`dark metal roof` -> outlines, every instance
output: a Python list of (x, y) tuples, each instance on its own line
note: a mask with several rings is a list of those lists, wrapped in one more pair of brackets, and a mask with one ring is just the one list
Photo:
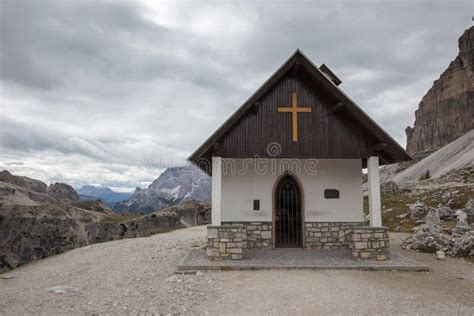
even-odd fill
[(283, 65), (279, 67), (276, 71), (247, 101), (218, 128), (188, 159), (195, 163), (201, 158), (206, 157), (218, 144), (219, 139), (241, 118), (254, 107), (255, 103), (266, 93), (286, 74), (295, 66), (298, 68), (302, 67), (318, 82), (322, 85), (324, 89), (338, 99), (344, 108), (348, 112), (361, 124), (369, 131), (371, 135), (377, 139), (377, 155), (382, 158), (382, 164), (407, 161), (412, 159), (406, 151), (387, 133), (372, 119), (332, 81), (299, 50), (296, 50)]

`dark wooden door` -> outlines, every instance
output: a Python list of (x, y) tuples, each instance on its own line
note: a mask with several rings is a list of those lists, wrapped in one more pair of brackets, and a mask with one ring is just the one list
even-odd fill
[(285, 175), (279, 182), (276, 187), (275, 198), (275, 217), (274, 221), (275, 237), (275, 247), (284, 248), (293, 248), (302, 247), (302, 198), (301, 189), (299, 186), (297, 181), (290, 175)]

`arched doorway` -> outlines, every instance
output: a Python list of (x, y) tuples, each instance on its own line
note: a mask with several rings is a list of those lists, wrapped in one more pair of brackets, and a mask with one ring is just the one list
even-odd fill
[(276, 185), (274, 195), (274, 233), (275, 247), (281, 248), (302, 247), (302, 191), (298, 182), (292, 175), (288, 174), (281, 177)]

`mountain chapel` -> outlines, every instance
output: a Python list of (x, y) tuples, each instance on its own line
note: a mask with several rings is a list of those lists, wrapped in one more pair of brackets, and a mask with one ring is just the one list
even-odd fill
[[(207, 229), (207, 254), (210, 260), (245, 260), (245, 249), (301, 248), (312, 250), (350, 248), (355, 260), (389, 260), (389, 243), (387, 229), (382, 226), (379, 172), (379, 166), (411, 160), (406, 151), (338, 87), (342, 82), (325, 64), (317, 68), (301, 51), (297, 50), (246, 102), (191, 155), (189, 159), (212, 177), (212, 223)], [(364, 225), (363, 200), (363, 168), (367, 168), (370, 226)]]

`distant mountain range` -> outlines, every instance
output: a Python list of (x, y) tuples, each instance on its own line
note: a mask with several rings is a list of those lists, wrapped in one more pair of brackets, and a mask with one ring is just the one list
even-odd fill
[(209, 201), (211, 198), (211, 178), (202, 171), (193, 165), (191, 164), (181, 167), (168, 168), (146, 189), (137, 188), (131, 197), (127, 200), (116, 204), (114, 210), (118, 213), (125, 213), (129, 214), (140, 213), (149, 213), (167, 207), (179, 204), (186, 201)]
[(107, 187), (103, 186), (86, 185), (81, 188), (77, 190), (78, 193), (81, 200), (95, 200), (100, 199), (110, 207), (114, 207), (115, 204), (126, 200), (131, 196), (133, 192), (116, 192)]

